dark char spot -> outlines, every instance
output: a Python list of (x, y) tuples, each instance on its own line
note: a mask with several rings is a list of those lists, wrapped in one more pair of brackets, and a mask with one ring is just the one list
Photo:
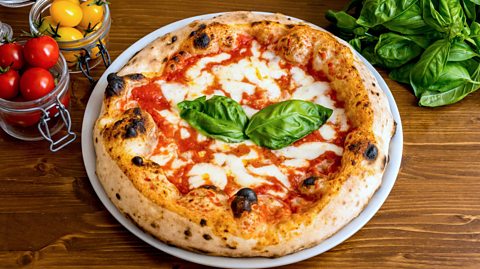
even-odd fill
[(188, 228), (184, 231), (184, 235), (188, 237), (190, 237), (192, 234), (189, 228)]
[(136, 137), (137, 135), (137, 133), (134, 127), (130, 127), (126, 128), (125, 138), (129, 138)]
[(116, 193), (116, 198), (119, 200), (121, 200), (121, 197), (119, 193)]
[(200, 187), (206, 189), (211, 190), (217, 190), (217, 187), (214, 185), (203, 185)]
[(132, 74), (128, 76), (131, 80), (136, 80), (134, 81), (144, 79), (144, 75), (140, 74)]
[(213, 238), (211, 236), (207, 234), (203, 234), (203, 238), (206, 240), (210, 240)]
[(107, 77), (108, 85), (107, 85), (105, 93), (107, 97), (111, 97), (115, 95), (119, 95), (122, 89), (123, 89), (125, 85), (123, 78), (120, 77), (115, 74), (117, 73), (110, 73)]
[(201, 48), (203, 49), (207, 47), (210, 42), (210, 38), (209, 37), (206, 33), (202, 33), (202, 34), (195, 38), (194, 41), (194, 47), (197, 48)]
[(171, 39), (171, 43), (173, 43), (177, 41), (177, 37), (175, 34)]
[(206, 225), (207, 223), (207, 221), (205, 219), (201, 219), (200, 224), (202, 227)]
[(137, 166), (143, 166), (143, 158), (139, 156), (136, 156), (132, 158), (132, 163), (136, 165)]
[(373, 144), (369, 144), (369, 145), (365, 151), (364, 154), (365, 158), (369, 160), (374, 160), (376, 159), (378, 154), (378, 150), (376, 146)]

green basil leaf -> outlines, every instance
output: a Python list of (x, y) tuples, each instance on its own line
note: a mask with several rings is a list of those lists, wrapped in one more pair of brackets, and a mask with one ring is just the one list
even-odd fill
[(466, 43), (463, 41), (459, 40), (454, 42), (453, 42), (452, 46), (451, 46), (449, 54), (448, 59), (449, 62), (456, 61), (464, 61), (472, 58), (479, 55)]
[(480, 0), (467, 0), (477, 5), (480, 5)]
[(428, 91), (433, 91), (444, 92), (457, 87), (467, 82), (473, 82), (467, 69), (460, 64), (455, 62), (447, 63), (443, 71), (436, 82), (424, 88)]
[(426, 23), (427, 24), (436, 30), (440, 32), (448, 32), (449, 21), (448, 21), (436, 10), (435, 5), (436, 3), (438, 6), (438, 0), (421, 0), (423, 13), (423, 18)]
[(393, 80), (403, 83), (408, 84), (410, 83), (410, 72), (414, 66), (416, 64), (412, 63), (408, 63), (398, 68), (394, 69), (389, 73), (389, 77)]
[(289, 145), (316, 130), (323, 124), (324, 124), (331, 115), (333, 110), (311, 102), (300, 100), (289, 100), (268, 106), (253, 115), (245, 131), (246, 135), (256, 144), (262, 146), (272, 149), (279, 149)]
[(390, 68), (396, 68), (401, 66), (413, 59), (417, 57), (423, 52), (423, 48), (418, 45), (408, 37), (404, 36), (394, 33), (386, 33), (381, 35), (375, 48), (375, 52), (378, 57), (381, 61), (383, 66)]
[(472, 22), (472, 23), (470, 26), (470, 38), (475, 44), (477, 48), (477, 50), (480, 50), (480, 24), (477, 22)]
[(327, 20), (328, 20), (334, 24), (339, 30), (345, 33), (352, 34), (354, 34), (354, 32), (361, 32), (365, 33), (367, 29), (358, 24), (357, 23), (355, 18), (343, 11), (336, 12), (331, 10), (328, 10), (325, 16), (326, 16)]
[(375, 46), (369, 46), (367, 47), (361, 51), (361, 53), (365, 58), (365, 59), (373, 65), (381, 65), (383, 64), (381, 60), (376, 54), (374, 50), (375, 50)]
[(475, 3), (470, 0), (461, 0), (462, 2), (462, 6), (465, 14), (468, 19), (473, 22), (474, 21), (476, 20), (476, 7)]
[(398, 32), (405, 35), (424, 35), (428, 32), (431, 32), (433, 29), (428, 25), (424, 22), (422, 15), (422, 11), (419, 3), (415, 3), (403, 13), (396, 17), (391, 20), (382, 24), (389, 30)]
[(231, 143), (240, 142), (247, 139), (244, 130), (247, 124), (248, 119), (242, 107), (236, 101), (224, 96), (214, 96), (207, 101), (205, 95), (192, 101), (184, 101), (179, 103), (180, 115), (182, 119), (186, 120), (189, 124), (203, 135)]
[(357, 21), (358, 24), (368, 27), (373, 27), (391, 20), (396, 17), (400, 15), (404, 12), (411, 6), (419, 0), (366, 0), (361, 11), (360, 16)]
[(423, 53), (419, 61), (415, 65), (412, 70), (410, 74), (410, 81), (416, 96), (420, 96), (425, 89), (429, 85), (435, 82), (443, 71), (447, 61), (451, 45), (449, 41), (445, 39), (437, 41), (427, 48)]
[(356, 51), (361, 52), (362, 45), (361, 43), (361, 39), (359, 38), (354, 38), (347, 42), (356, 50)]
[(471, 93), (479, 89), (480, 87), (480, 65), (479, 65), (472, 76), (470, 81), (466, 81), (458, 86), (455, 87), (452, 83), (451, 88), (445, 87), (441, 92), (437, 91), (427, 91), (422, 94), (419, 101), (419, 105), (431, 107), (435, 107), (452, 104), (457, 102), (461, 100)]

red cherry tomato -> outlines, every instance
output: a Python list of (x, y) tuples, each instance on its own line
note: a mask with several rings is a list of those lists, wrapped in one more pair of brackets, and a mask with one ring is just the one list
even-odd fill
[(18, 95), (19, 89), (19, 87), (20, 77), (17, 71), (12, 69), (8, 69), (7, 71), (2, 73), (0, 71), (0, 98), (6, 99), (9, 100), (13, 98)]
[(23, 97), (27, 100), (34, 100), (42, 97), (46, 95), (52, 91), (55, 87), (54, 78), (48, 70), (41, 68), (37, 67), (33, 67), (25, 71), (21, 77), (20, 82), (20, 91)]
[(47, 36), (42, 36), (38, 37), (32, 38), (27, 41), (24, 47), (24, 56), (26, 61), (32, 66), (37, 67), (41, 67), (47, 69), (51, 68), (57, 63), (59, 56), (59, 49), (58, 45), (55, 40), (51, 37)]
[(14, 43), (7, 43), (0, 46), (0, 67), (4, 68), (9, 67), (16, 70), (20, 70), (22, 67), (24, 63), (23, 52), (23, 48), (20, 44)]
[[(5, 119), (10, 125), (23, 127), (27, 127), (35, 125), (40, 121), (41, 116), (41, 112), (39, 111), (34, 111), (36, 112), (20, 113), (9, 113), (5, 114)], [(21, 96), (17, 96), (17, 97), (13, 99), (13, 101), (18, 102), (25, 102), (29, 100), (27, 100)]]

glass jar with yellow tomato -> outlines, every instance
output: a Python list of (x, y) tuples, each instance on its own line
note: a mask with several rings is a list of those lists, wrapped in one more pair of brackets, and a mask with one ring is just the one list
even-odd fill
[(34, 34), (40, 34), (52, 36), (57, 42), (66, 60), (71, 73), (82, 72), (92, 81), (94, 80), (90, 75), (90, 70), (102, 62), (108, 67), (110, 63), (110, 59), (107, 48), (109, 43), (108, 39), (111, 22), (110, 13), (107, 0), (37, 0), (31, 9), (29, 16), (30, 31)]

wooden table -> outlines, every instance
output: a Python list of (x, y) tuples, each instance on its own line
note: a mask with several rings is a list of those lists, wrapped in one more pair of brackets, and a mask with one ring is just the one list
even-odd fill
[[(284, 268), (363, 268), (382, 267), (393, 268), (404, 267), (427, 268), (480, 268), (480, 90), (453, 106), (434, 109), (419, 108), (410, 90), (392, 81), (382, 72), (395, 97), (400, 110), (404, 129), (405, 142), (402, 168), (393, 191), (381, 209), (367, 225), (344, 243), (321, 255)], [(0, 131), (0, 268), (30, 267), (49, 268), (204, 268), (168, 255), (148, 245), (129, 232), (110, 215), (98, 199), (89, 182), (82, 161), (80, 137), (67, 148), (57, 153), (50, 153), (45, 142), (24, 142), (16, 140)], [(111, 5), (113, 23), (110, 34), (110, 53), (114, 58), (134, 42), (148, 33), (173, 21), (200, 14), (236, 10), (251, 10), (280, 12), (306, 20), (321, 26), (329, 25), (323, 15), (327, 9), (342, 9), (348, 0), (308, 1), (247, 0), (239, 1), (164, 1), (148, 0), (140, 1), (114, 0)], [(72, 75), (72, 111), (74, 131), (80, 136), (82, 119), (90, 93), (89, 82), (80, 75)], [(28, 30), (28, 8), (12, 9), (0, 7), (0, 20), (9, 23), (18, 36), (21, 30)], [(101, 66), (93, 72), (97, 78), (104, 72)]]

